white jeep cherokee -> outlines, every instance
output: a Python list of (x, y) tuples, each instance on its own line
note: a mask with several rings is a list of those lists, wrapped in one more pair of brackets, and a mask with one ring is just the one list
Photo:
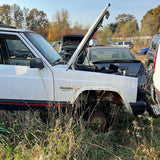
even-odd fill
[(87, 107), (89, 106), (91, 110), (94, 105), (100, 100), (104, 99), (102, 104), (101, 100), (100, 104), (96, 112), (100, 112), (101, 116), (104, 114), (108, 104), (111, 102), (125, 107), (128, 112), (136, 115), (141, 114), (145, 111), (146, 103), (141, 99), (137, 98), (138, 82), (137, 78), (129, 77), (122, 75), (110, 74), (97, 72), (93, 72), (96, 70), (95, 66), (85, 66), (82, 61), (84, 55), (82, 54), (86, 45), (95, 32), (101, 25), (104, 16), (108, 13), (107, 9), (109, 5), (103, 10), (89, 30), (74, 53), (69, 62), (65, 64), (60, 56), (46, 40), (36, 33), (29, 31), (5, 27), (3, 26), (0, 27), (0, 108), (12, 110), (21, 109), (19, 110), (28, 109), (40, 109), (44, 110), (50, 108), (58, 106), (64, 108), (68, 106), (74, 107), (75, 102), (81, 102), (81, 105), (85, 103)]

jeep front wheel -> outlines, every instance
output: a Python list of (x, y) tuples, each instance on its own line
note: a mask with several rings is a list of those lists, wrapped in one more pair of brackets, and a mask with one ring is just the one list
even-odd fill
[(89, 127), (92, 129), (97, 131), (104, 130), (106, 126), (107, 122), (105, 115), (106, 114), (104, 114), (100, 112), (95, 112), (90, 116), (89, 121)]

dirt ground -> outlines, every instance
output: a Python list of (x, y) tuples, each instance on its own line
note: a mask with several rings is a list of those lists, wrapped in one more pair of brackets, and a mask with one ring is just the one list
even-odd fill
[(140, 55), (139, 50), (133, 49), (131, 51), (138, 60), (141, 60), (141, 62), (145, 63), (146, 55), (141, 54)]
[(138, 54), (134, 54), (137, 59), (140, 60), (141, 60), (141, 62), (145, 63), (146, 55), (142, 55), (137, 53)]

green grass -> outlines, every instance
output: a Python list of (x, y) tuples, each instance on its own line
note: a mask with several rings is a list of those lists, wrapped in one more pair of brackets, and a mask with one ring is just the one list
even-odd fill
[(136, 159), (140, 160), (151, 159), (160, 159), (160, 119), (145, 118), (144, 116), (139, 117), (134, 119), (130, 119), (126, 116), (121, 120), (116, 121), (116, 126), (104, 132), (95, 132), (88, 128), (84, 127), (84, 122), (79, 122), (75, 121), (72, 117), (66, 118), (57, 118), (56, 120), (54, 116), (50, 123), (46, 124), (42, 123), (37, 114), (29, 113), (27, 117), (26, 111), (25, 113), (13, 113), (9, 116), (12, 120), (10, 124), (8, 122), (6, 116), (1, 116), (0, 123), (0, 159), (5, 160), (26, 160), (30, 159), (37, 160), (41, 159), (46, 160), (66, 160), (64, 159), (73, 160), (110, 160), (115, 159), (132, 160)]

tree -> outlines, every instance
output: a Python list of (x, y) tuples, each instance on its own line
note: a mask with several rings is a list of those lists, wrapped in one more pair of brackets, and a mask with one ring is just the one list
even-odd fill
[(87, 33), (88, 29), (88, 27), (83, 28), (83, 26), (77, 22), (76, 22), (72, 29), (72, 33), (78, 33), (84, 35)]
[(11, 6), (12, 16), (12, 25), (16, 26), (18, 28), (22, 28), (24, 19), (22, 10), (20, 8), (18, 5), (15, 4)]
[(31, 10), (28, 16), (29, 17), (26, 17), (27, 22), (27, 26), (30, 30), (35, 31), (36, 31), (37, 27), (44, 27), (48, 24), (48, 20), (46, 15), (43, 11), (39, 11), (35, 8)]
[(50, 22), (47, 29), (48, 31), (48, 35), (47, 40), (51, 42), (59, 40), (60, 38), (58, 32), (59, 34), (59, 29), (57, 23), (55, 22)]
[[(120, 14), (122, 15), (118, 15), (116, 18), (117, 24), (116, 30), (114, 34), (115, 37), (120, 37), (125, 35), (126, 37), (127, 35), (127, 34), (131, 36), (135, 36), (134, 35), (135, 33), (132, 35), (130, 33), (129, 34), (130, 30), (128, 27), (131, 23), (136, 24), (134, 26), (135, 28), (131, 30), (138, 30), (138, 25), (137, 21), (133, 15), (127, 14)], [(129, 33), (125, 33), (124, 29), (121, 28), (125, 27), (125, 28), (129, 30), (125, 32), (127, 32)], [(128, 24), (125, 26), (125, 25), (127, 22)], [(120, 32), (123, 31), (123, 33)], [(130, 23), (128, 23), (129, 21)]]
[[(60, 35), (59, 39), (63, 36), (61, 35), (68, 34), (69, 33), (70, 27), (69, 20), (69, 16), (68, 11), (63, 9), (61, 12), (61, 14), (58, 10), (55, 16), (55, 20), (58, 26), (59, 30), (59, 37)], [(63, 30), (63, 34), (62, 32)]]
[(155, 18), (152, 16), (154, 15), (148, 14), (146, 18), (145, 16), (144, 18), (141, 22), (141, 28), (140, 35), (143, 36), (153, 36), (157, 31), (157, 25), (155, 23)]
[(108, 44), (108, 39), (112, 37), (112, 31), (109, 26), (105, 25), (102, 30), (99, 30), (96, 35), (98, 42), (98, 44), (104, 45)]
[(76, 22), (74, 26), (73, 25), (72, 33), (81, 33), (82, 29), (82, 25), (77, 22)]
[(136, 20), (134, 16), (129, 14), (120, 14), (122, 15), (118, 15), (116, 18), (116, 21), (119, 27), (120, 27), (124, 24), (129, 21), (133, 21)]
[(24, 19), (23, 23), (22, 28), (26, 29), (30, 29), (29, 28), (27, 25), (27, 17), (29, 16), (29, 12), (30, 12), (28, 8), (24, 7), (23, 10), (23, 19)]
[(11, 17), (11, 9), (10, 5), (5, 5), (5, 4), (2, 6), (0, 6), (0, 21), (5, 24), (7, 25), (11, 25), (12, 18)]
[(123, 37), (128, 37), (137, 36), (139, 32), (138, 23), (135, 21), (129, 21), (125, 23), (123, 27), (121, 27), (121, 33)]
[(115, 32), (117, 27), (117, 23), (111, 23), (108, 25), (114, 35)]
[(69, 18), (69, 16), (68, 11), (64, 10), (63, 11), (62, 9), (61, 14), (58, 10), (52, 22), (49, 23), (48, 30), (48, 41), (56, 41), (61, 39), (61, 37), (65, 34), (71, 33), (70, 25), (68, 20)]
[(47, 26), (43, 27), (37, 27), (36, 32), (42, 36), (43, 36), (46, 40), (48, 36), (48, 32), (47, 28), (46, 30)]
[(140, 35), (145, 35), (152, 36), (159, 31), (160, 31), (160, 5), (158, 5), (158, 7), (154, 9), (152, 9), (148, 11), (147, 12), (143, 17), (142, 21), (141, 22), (141, 28)]
[(157, 31), (159, 31), (160, 33), (160, 5), (158, 5), (158, 7), (154, 9), (153, 10), (153, 15), (155, 18), (155, 20), (157, 24)]

